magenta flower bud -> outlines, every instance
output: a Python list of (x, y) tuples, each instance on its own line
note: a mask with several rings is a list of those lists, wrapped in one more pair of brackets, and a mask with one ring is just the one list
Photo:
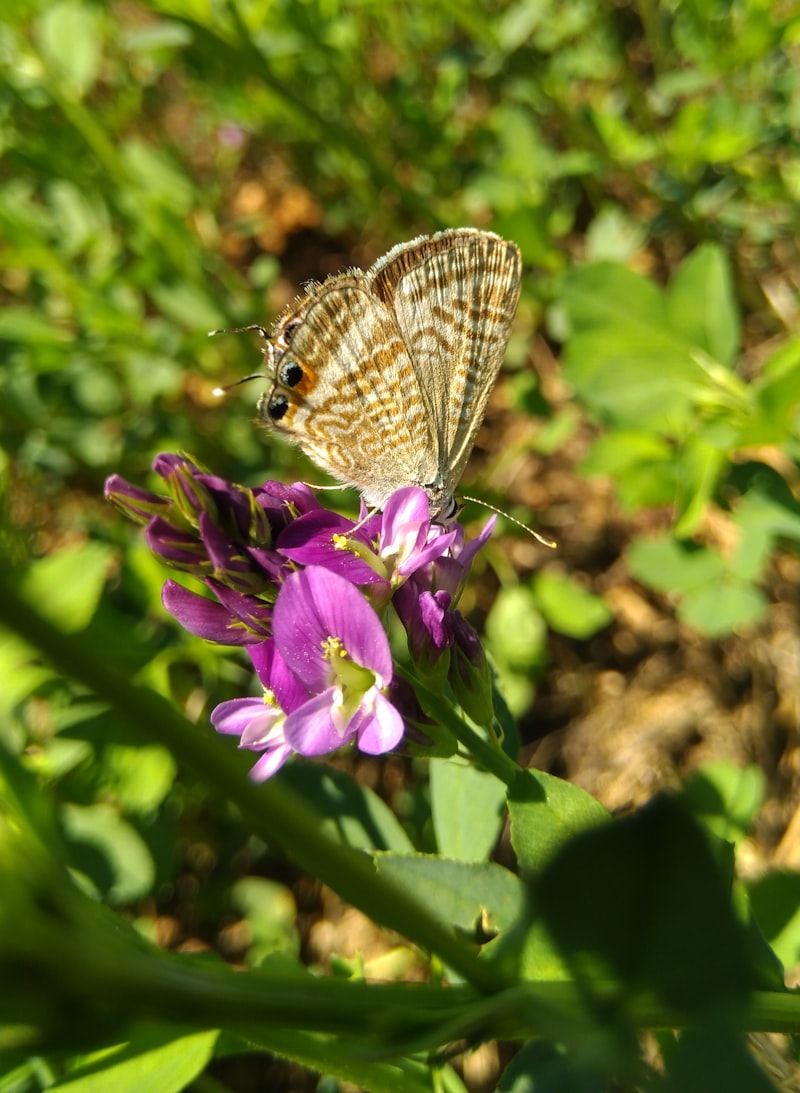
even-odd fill
[(203, 577), (210, 575), (213, 570), (204, 547), (194, 532), (177, 528), (168, 520), (160, 516), (154, 516), (146, 527), (145, 537), (150, 549), (170, 566)]
[(452, 612), (448, 621), (452, 639), (449, 680), (456, 700), (473, 721), (484, 726), (491, 725), (494, 715), (492, 688), (492, 674), (479, 638), (475, 631), (459, 612)]
[(106, 479), (103, 496), (129, 518), (139, 523), (145, 524), (155, 515), (168, 512), (171, 506), (169, 499), (157, 495), (148, 490), (133, 485), (120, 476), (115, 474)]

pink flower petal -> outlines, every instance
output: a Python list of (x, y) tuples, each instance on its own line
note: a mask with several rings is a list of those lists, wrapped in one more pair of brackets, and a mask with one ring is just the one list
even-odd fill
[(404, 736), (404, 723), (400, 714), (388, 699), (379, 693), (374, 696), (374, 708), (363, 721), (358, 731), (357, 743), (360, 750), (368, 754), (382, 754), (395, 748)]
[(333, 717), (333, 707), (334, 699), (337, 694), (337, 688), (331, 687), (310, 699), (302, 706), (287, 717), (283, 727), (285, 739), (292, 749), (302, 755), (311, 756), (326, 754), (339, 749), (348, 741), (350, 734), (342, 735), (336, 727)]

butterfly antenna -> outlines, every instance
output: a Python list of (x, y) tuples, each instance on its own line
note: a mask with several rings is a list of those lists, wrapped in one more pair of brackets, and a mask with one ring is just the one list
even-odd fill
[[(209, 337), (225, 334), (252, 332), (258, 332), (264, 340), (269, 344), (269, 331), (260, 324), (251, 324), (246, 326), (235, 328), (219, 329), (208, 332)], [(212, 394), (217, 397), (221, 397), (225, 395), (231, 390), (240, 385), (255, 379), (271, 379), (270, 374), (260, 373), (255, 373), (244, 377), (230, 384), (212, 389)]]
[(227, 385), (216, 387), (212, 390), (212, 394), (217, 397), (221, 397), (225, 395), (233, 389), (244, 383), (257, 379), (271, 379), (270, 375), (263, 373), (255, 373), (241, 378)]
[(207, 336), (211, 337), (226, 334), (250, 332), (258, 332), (265, 340), (269, 340), (269, 333), (266, 327), (259, 324), (251, 324), (242, 327), (232, 328), (217, 329), (209, 332)]
[(461, 495), (461, 500), (472, 502), (492, 511), (508, 520), (525, 531), (535, 539), (542, 545), (553, 550), (557, 548), (557, 542), (553, 539), (534, 530), (519, 520), (511, 516), (503, 510), (481, 499), (466, 495)]

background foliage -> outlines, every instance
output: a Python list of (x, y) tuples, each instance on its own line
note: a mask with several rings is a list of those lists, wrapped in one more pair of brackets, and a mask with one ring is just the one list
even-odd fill
[[(716, 2), (603, 4), (590, 0), (419, 5), (245, 0), (94, 4), (87, 0), (13, 1), (0, 22), (0, 426), (5, 570), (40, 612), (120, 671), (173, 702), (206, 732), (208, 709), (249, 685), (244, 666), (176, 629), (158, 604), (163, 574), (136, 535), (102, 502), (102, 480), (113, 471), (144, 484), (156, 452), (187, 450), (220, 474), (247, 483), (316, 475), (292, 452), (254, 427), (252, 384), (219, 403), (211, 390), (253, 370), (257, 352), (246, 336), (207, 338), (208, 330), (269, 320), (308, 278), (370, 262), (396, 242), (449, 225), (478, 224), (517, 241), (526, 264), (523, 298), (503, 377), (465, 485), (560, 541), (551, 557), (510, 528), (487, 549), (485, 571), (462, 605), (485, 630), (504, 693), (535, 765), (572, 778), (612, 809), (628, 810), (713, 759), (684, 789), (695, 816), (733, 844), (762, 930), (788, 966), (798, 962), (796, 800), (798, 681), (798, 423), (800, 344), (796, 331), (800, 210), (800, 23), (791, 5)], [(210, 946), (229, 958), (257, 964), (268, 952), (303, 953), (311, 965), (341, 951), (369, 965), (367, 927), (310, 882), (156, 742), (149, 743), (7, 631), (0, 642), (0, 735), (54, 809), (66, 859), (98, 894), (166, 948)], [(328, 775), (286, 774), (328, 812), (360, 783), (387, 849), (437, 849), (459, 861), (464, 833), (437, 818), (436, 801), (450, 801), (447, 776), (397, 757), (382, 765), (344, 761)], [(6, 1089), (44, 1089), (61, 1074), (15, 1060)], [(204, 1066), (212, 1047), (194, 1038), (179, 1055)], [(257, 1079), (230, 1066), (223, 1076), (236, 1090)], [(375, 940), (374, 960), (387, 961), (393, 950)], [(270, 1089), (308, 1080), (283, 1074)]]

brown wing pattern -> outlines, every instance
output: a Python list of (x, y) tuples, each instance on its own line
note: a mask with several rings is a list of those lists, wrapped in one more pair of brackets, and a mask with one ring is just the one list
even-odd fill
[[(285, 352), (275, 358), (276, 382), (266, 399), (267, 409), (276, 395), (284, 397), (289, 405), (276, 424), (316, 462), (335, 477), (361, 489), (368, 503), (381, 506), (391, 492), (403, 485), (423, 484), (435, 475), (435, 453), (428, 414), (409, 355), (392, 312), (369, 290), (364, 274), (356, 272), (327, 280), (300, 303), (297, 313), (301, 319)], [(302, 377), (298, 380), (292, 365), (302, 368)]]
[(517, 247), (493, 234), (472, 229), (461, 229), (410, 242), (389, 252), (366, 274), (374, 293), (392, 310), (412, 362), (437, 439), (437, 469), (448, 495), (454, 490), (469, 456), (504, 355), (520, 293), (521, 261)]

